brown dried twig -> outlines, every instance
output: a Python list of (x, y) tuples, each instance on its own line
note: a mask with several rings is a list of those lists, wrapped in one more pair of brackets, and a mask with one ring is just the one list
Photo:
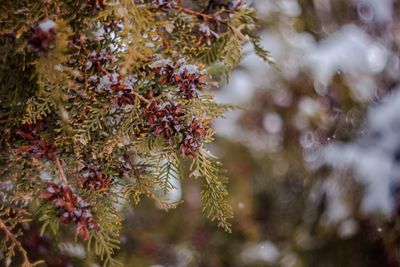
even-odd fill
[(223, 19), (219, 18), (215, 15), (203, 14), (205, 13), (198, 12), (191, 9), (185, 8), (181, 6), (174, 6), (174, 9), (180, 12), (182, 12), (191, 15), (203, 18), (206, 21), (215, 21), (221, 23), (227, 23), (228, 21), (227, 19)]
[(6, 240), (10, 240), (18, 249), (21, 253), (23, 258), (23, 267), (30, 267), (35, 266), (31, 264), (28, 258), (26, 250), (23, 248), (22, 244), (18, 241), (17, 237), (13, 234), (9, 228), (0, 217), (0, 228), (5, 234), (5, 236)]

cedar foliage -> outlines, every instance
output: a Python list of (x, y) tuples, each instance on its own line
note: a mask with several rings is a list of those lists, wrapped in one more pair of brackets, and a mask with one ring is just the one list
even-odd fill
[[(0, 248), (8, 266), (21, 253), (23, 266), (32, 266), (42, 262), (30, 262), (25, 249), (19, 240), (24, 224), (32, 220), (41, 223), (41, 234), (49, 232), (55, 235), (63, 228), (74, 229), (76, 237), (87, 241), (87, 250), (98, 256), (105, 266), (119, 266), (113, 255), (119, 246), (119, 233), (123, 217), (118, 207), (124, 201), (139, 202), (142, 195), (153, 198), (157, 205), (167, 210), (180, 203), (170, 203), (164, 196), (173, 188), (172, 179), (188, 176), (197, 178), (202, 184), (203, 212), (229, 233), (232, 210), (227, 201), (226, 179), (218, 161), (203, 145), (213, 140), (212, 120), (223, 115), (228, 106), (216, 103), (209, 89), (228, 74), (239, 63), (243, 43), (251, 40), (262, 59), (269, 60), (268, 53), (259, 46), (259, 38), (256, 33), (257, 23), (254, 10), (238, 1), (201, 1), (157, 0), (145, 1), (121, 0), (115, 1), (93, 0), (17, 0), (4, 0), (0, 6), (0, 147), (0, 230), (3, 236)], [(190, 168), (190, 173), (184, 173), (186, 163)]]

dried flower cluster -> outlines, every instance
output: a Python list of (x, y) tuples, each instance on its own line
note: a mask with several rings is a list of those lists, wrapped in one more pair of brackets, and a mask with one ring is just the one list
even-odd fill
[(10, 141), (12, 142), (17, 136), (27, 142), (28, 144), (20, 146), (15, 149), (22, 154), (29, 154), (38, 159), (42, 158), (46, 158), (50, 160), (54, 160), (56, 153), (54, 144), (46, 142), (43, 138), (40, 137), (39, 132), (43, 130), (45, 124), (41, 123), (38, 123), (34, 125), (21, 125), (20, 129), (16, 130), (15, 135)]
[(171, 103), (164, 103), (163, 105), (158, 102), (152, 102), (144, 109), (144, 113), (147, 117), (147, 123), (150, 128), (153, 135), (156, 136), (162, 136), (172, 145), (178, 144), (178, 146), (182, 155), (196, 157), (199, 149), (203, 146), (206, 133), (206, 129), (203, 128), (201, 120), (198, 118), (194, 118), (188, 123), (184, 122), (187, 116), (184, 112), (182, 106)]
[(92, 216), (89, 203), (88, 203), (75, 194), (73, 192), (70, 186), (64, 184), (60, 186), (52, 183), (48, 183), (47, 186), (46, 191), (41, 194), (41, 198), (52, 203), (57, 208), (56, 212), (60, 219), (60, 222), (64, 224), (75, 223), (76, 225), (76, 233), (80, 236), (86, 241), (89, 237), (89, 230), (95, 229), (99, 229), (99, 226)]
[(86, 63), (86, 70), (88, 70), (92, 68), (93, 67), (95, 68), (96, 72), (102, 73), (104, 70), (104, 66), (107, 64), (111, 64), (111, 63), (113, 59), (112, 55), (109, 51), (103, 50), (99, 52), (93, 51), (89, 56), (88, 62), (87, 60)]
[(197, 156), (197, 151), (202, 147), (204, 142), (204, 138), (206, 135), (206, 131), (203, 127), (201, 120), (197, 118), (196, 118), (192, 120), (192, 122), (184, 129), (186, 130), (184, 136), (183, 135), (183, 140), (180, 145), (180, 150), (183, 155), (195, 157)]
[(33, 51), (38, 52), (45, 52), (54, 47), (55, 42), (56, 38), (56, 25), (54, 21), (50, 20), (46, 20), (46, 21), (41, 22), (38, 26), (33, 29), (33, 34), (28, 40), (28, 47), (32, 49)]
[(179, 60), (174, 64), (171, 60), (161, 59), (153, 62), (150, 66), (160, 77), (160, 83), (173, 85), (177, 87), (181, 96), (185, 99), (197, 98), (198, 94), (196, 90), (208, 87), (205, 81), (207, 78), (207, 70), (200, 70), (198, 66), (190, 64), (184, 64), (184, 60)]
[(100, 166), (97, 162), (90, 162), (92, 163), (85, 164), (85, 165), (80, 171), (81, 176), (79, 178), (78, 176), (78, 181), (82, 189), (87, 190), (101, 191), (105, 193), (109, 192), (109, 187), (112, 182), (112, 178), (106, 175), (105, 175)]
[(148, 107), (144, 109), (144, 113), (147, 117), (147, 122), (150, 128), (153, 135), (158, 136), (162, 135), (170, 144), (172, 144), (174, 135), (182, 131), (182, 127), (184, 122), (182, 117), (185, 115), (182, 106), (171, 103), (167, 103), (162, 106), (159, 102), (151, 102)]

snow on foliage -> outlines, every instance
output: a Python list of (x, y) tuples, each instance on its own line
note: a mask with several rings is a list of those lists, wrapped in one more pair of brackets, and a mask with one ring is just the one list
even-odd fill
[(358, 181), (366, 186), (362, 206), (362, 210), (366, 212), (377, 212), (385, 214), (390, 214), (393, 210), (394, 206), (392, 189), (400, 182), (400, 178), (398, 175), (400, 168), (398, 157), (400, 145), (400, 114), (397, 109), (400, 105), (400, 91), (386, 97), (379, 103), (370, 108), (367, 116), (366, 125), (359, 137), (353, 142), (348, 143), (334, 142), (328, 145), (324, 150), (324, 161), (336, 169), (353, 168), (357, 175)]

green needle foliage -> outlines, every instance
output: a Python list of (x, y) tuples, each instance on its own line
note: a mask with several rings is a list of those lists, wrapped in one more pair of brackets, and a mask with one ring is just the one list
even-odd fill
[[(128, 201), (139, 202), (141, 195), (153, 198), (157, 205), (165, 209), (174, 208), (178, 203), (171, 203), (166, 196), (174, 187), (173, 180), (189, 176), (195, 177), (202, 181), (203, 209), (206, 215), (227, 231), (231, 232), (229, 220), (232, 216), (232, 209), (226, 201), (227, 190), (220, 164), (205, 148), (205, 144), (213, 140), (212, 119), (222, 116), (227, 107), (214, 102), (210, 87), (228, 75), (241, 59), (243, 43), (249, 41), (254, 44), (257, 52), (263, 59), (268, 60), (268, 53), (260, 47), (255, 12), (238, 1), (205, 1), (153, 0), (149, 1), (119, 0), (112, 1), (96, 0), (4, 0), (0, 6), (0, 199), (0, 230), (5, 238), (0, 242), (6, 264), (10, 265), (18, 253), (23, 255), (22, 264), (29, 267), (41, 262), (31, 263), (19, 238), (24, 224), (33, 219), (41, 225), (41, 233), (57, 233), (71, 227), (79, 239), (87, 240), (87, 249), (97, 255), (105, 266), (117, 266), (118, 262), (112, 257), (119, 245), (119, 234), (123, 217), (119, 207)], [(185, 174), (183, 166), (187, 161), (192, 162), (189, 174)]]

